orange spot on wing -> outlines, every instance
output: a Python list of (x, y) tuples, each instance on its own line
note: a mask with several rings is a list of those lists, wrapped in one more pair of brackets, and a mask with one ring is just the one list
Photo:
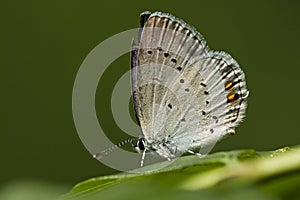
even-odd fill
[(228, 90), (233, 86), (233, 83), (231, 82), (227, 82), (225, 85), (225, 89)]
[(232, 102), (236, 100), (237, 100), (237, 95), (234, 93), (229, 93), (227, 97), (228, 102)]

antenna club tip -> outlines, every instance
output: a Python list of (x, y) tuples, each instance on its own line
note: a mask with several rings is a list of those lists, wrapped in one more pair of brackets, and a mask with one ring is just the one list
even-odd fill
[(97, 159), (101, 159), (103, 157), (101, 155), (97, 154), (93, 154), (93, 156), (92, 154), (93, 158)]

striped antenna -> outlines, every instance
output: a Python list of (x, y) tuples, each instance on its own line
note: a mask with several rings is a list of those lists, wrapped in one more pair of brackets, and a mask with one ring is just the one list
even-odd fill
[(108, 148), (104, 150), (99, 153), (93, 154), (93, 158), (100, 160), (101, 159), (105, 156), (106, 156), (112, 152), (118, 149), (128, 143), (132, 143), (134, 139), (132, 138), (130, 139), (128, 139), (121, 142)]

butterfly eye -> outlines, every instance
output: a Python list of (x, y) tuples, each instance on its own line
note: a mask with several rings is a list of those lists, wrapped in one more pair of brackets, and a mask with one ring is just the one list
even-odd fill
[(140, 150), (145, 150), (145, 142), (144, 138), (140, 138), (137, 142), (137, 146), (139, 149)]

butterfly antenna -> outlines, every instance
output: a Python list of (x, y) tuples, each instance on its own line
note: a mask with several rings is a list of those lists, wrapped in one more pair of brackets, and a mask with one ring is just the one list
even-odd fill
[(112, 152), (118, 149), (128, 143), (133, 143), (133, 139), (131, 138), (132, 139), (128, 139), (121, 142), (106, 149), (98, 153), (94, 154), (93, 155), (94, 158), (99, 160), (103, 158), (105, 156), (106, 156)]

